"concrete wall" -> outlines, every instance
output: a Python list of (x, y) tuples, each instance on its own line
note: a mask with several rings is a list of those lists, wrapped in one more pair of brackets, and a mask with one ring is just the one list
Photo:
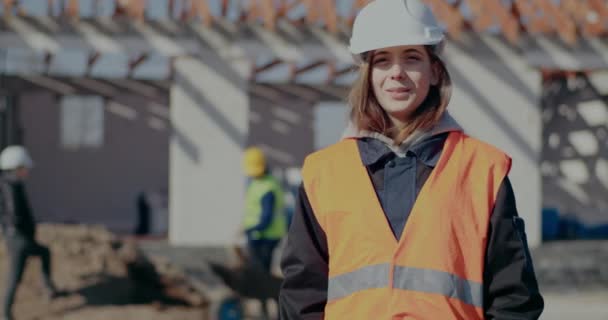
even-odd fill
[(535, 69), (529, 67), (519, 54), (506, 47), (497, 39), (472, 39), (462, 44), (450, 43), (447, 47), (445, 55), (454, 84), (452, 100), (449, 107), (450, 112), (469, 134), (494, 145), (507, 152), (513, 159), (513, 166), (509, 176), (512, 182), (516, 197), (519, 214), (525, 219), (528, 238), (531, 247), (541, 244), (541, 178), (539, 170), (539, 162), (541, 150), (541, 136), (542, 128), (540, 108), (541, 80), (539, 72)]
[(36, 217), (43, 221), (89, 223), (100, 223), (120, 232), (131, 232), (136, 220), (135, 201), (137, 193), (143, 190), (153, 190), (166, 189), (168, 181), (168, 144), (169, 130), (167, 93), (155, 100), (123, 91), (110, 99), (105, 100), (103, 144), (98, 148), (67, 149), (62, 146), (61, 137), (59, 96), (49, 91), (38, 90), (25, 92), (19, 98), (25, 145), (30, 149), (36, 165), (28, 184), (32, 204)]
[[(201, 60), (190, 58), (180, 58), (175, 63), (175, 81), (171, 90), (171, 120), (173, 124), (173, 131), (170, 144), (170, 242), (180, 245), (205, 245), (228, 244), (234, 242), (241, 222), (244, 204), (245, 179), (241, 171), (241, 160), (242, 152), (247, 140), (249, 103), (248, 83), (237, 71), (222, 61), (219, 57), (209, 54)], [(239, 65), (239, 61), (234, 61), (233, 66)]]

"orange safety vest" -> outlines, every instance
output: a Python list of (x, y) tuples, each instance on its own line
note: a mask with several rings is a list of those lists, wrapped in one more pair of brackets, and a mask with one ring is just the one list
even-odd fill
[(361, 161), (356, 140), (348, 139), (311, 155), (306, 159), (303, 169), (304, 186), (316, 218), (326, 234), (329, 254), (328, 289), (328, 301), (325, 308), (325, 319), (337, 320), (348, 319), (442, 319), (483, 319), (483, 275), (487, 233), (490, 217), (500, 185), (510, 169), (511, 161), (507, 155), (493, 147), (459, 132), (451, 132), (446, 139), (440, 159), (421, 190), (399, 241), (392, 233), (365, 167)]

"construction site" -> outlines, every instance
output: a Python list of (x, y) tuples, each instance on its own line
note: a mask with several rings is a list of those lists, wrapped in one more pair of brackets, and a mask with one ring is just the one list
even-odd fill
[[(347, 96), (357, 73), (349, 45), (354, 17), (369, 1), (359, 0), (1, 0), (0, 11), (0, 147), (24, 145), (36, 163), (26, 184), (33, 213), (39, 225), (38, 240), (50, 248), (57, 285), (69, 293), (52, 301), (41, 299), (38, 259), (30, 259), (14, 307), (15, 319), (262, 319), (259, 300), (273, 300), (274, 285), (280, 285), (279, 251), (273, 258), (273, 275), (247, 274), (240, 232), (245, 207), (247, 180), (240, 167), (243, 151), (256, 145), (267, 155), (268, 167), (284, 188), (286, 211), (294, 212), (304, 157), (339, 140), (348, 123)], [(608, 126), (608, 3), (600, 0), (425, 0), (446, 32), (448, 42), (442, 55), (451, 76), (453, 91), (448, 111), (468, 134), (502, 149), (514, 159), (509, 176), (517, 199), (517, 210), (523, 219), (541, 291), (545, 297), (545, 311), (540, 319), (608, 319), (608, 274)], [(243, 294), (230, 278), (239, 275), (264, 283), (251, 294)], [(0, 274), (4, 274), (9, 260), (3, 243), (0, 250)], [(234, 301), (244, 307), (231, 317), (223, 308)], [(276, 303), (270, 302), (270, 318), (277, 318)], [(229, 276), (214, 268), (215, 264), (229, 268)]]

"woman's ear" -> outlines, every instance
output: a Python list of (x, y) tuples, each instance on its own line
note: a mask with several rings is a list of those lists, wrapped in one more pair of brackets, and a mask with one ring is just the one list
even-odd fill
[(433, 59), (431, 63), (431, 76), (430, 83), (432, 86), (436, 86), (439, 84), (439, 80), (441, 71), (441, 67), (439, 62)]

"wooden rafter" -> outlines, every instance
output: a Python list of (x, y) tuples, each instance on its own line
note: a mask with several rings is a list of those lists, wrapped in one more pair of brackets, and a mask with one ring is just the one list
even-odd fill
[(263, 10), (262, 10), (260, 2), (257, 0), (250, 0), (249, 3), (249, 8), (245, 8), (242, 15), (241, 20), (254, 21), (258, 19), (263, 16)]
[(261, 0), (262, 9), (264, 21), (264, 24), (267, 29), (271, 31), (275, 31), (276, 29), (276, 21), (277, 17), (276, 8), (273, 2), (273, 0)]
[(68, 17), (73, 19), (77, 19), (79, 15), (79, 1), (77, 0), (67, 0), (67, 4), (64, 8), (64, 14)]
[(258, 74), (268, 70), (284, 62), (280, 59), (275, 59), (273, 60), (260, 66), (256, 66), (253, 68), (252, 77), (254, 77)]
[(348, 25), (348, 26), (352, 26), (355, 18), (360, 9), (364, 7), (367, 4), (368, 0), (354, 0), (351, 8), (350, 13), (346, 21)]
[(575, 0), (562, 0), (560, 3), (560, 7), (567, 15), (571, 16), (582, 32), (586, 32), (590, 26), (594, 25), (589, 22), (588, 15), (587, 15), (590, 10), (589, 4), (585, 1)]
[(94, 64), (99, 60), (100, 56), (101, 56), (99, 52), (95, 51), (96, 52), (91, 53), (88, 58), (87, 61), (87, 65), (85, 74), (88, 75), (90, 75), (92, 71)]
[(145, 17), (145, 14), (146, 0), (130, 0), (128, 3), (129, 8), (128, 11), (130, 16), (135, 20), (139, 22), (143, 22)]
[(277, 10), (277, 16), (280, 17), (284, 17), (294, 8), (303, 3), (302, 0), (281, 0)]
[(143, 53), (139, 55), (134, 59), (130, 61), (129, 62), (128, 69), (129, 67), (128, 73), (128, 77), (131, 78), (136, 68), (144, 62), (150, 56), (146, 53)]
[(569, 16), (565, 14), (550, 0), (534, 0), (543, 11), (545, 15), (551, 16), (551, 21), (554, 29), (555, 29), (562, 40), (566, 43), (570, 45), (574, 45), (577, 41), (577, 33), (576, 26), (574, 22)]
[(450, 36), (455, 39), (459, 39), (462, 33), (463, 28), (464, 24), (464, 19), (458, 8), (450, 4), (443, 0), (425, 0), (425, 2), (429, 4), (432, 10), (439, 20), (443, 21), (443, 22), (447, 27), (447, 31)]
[(490, 27), (494, 22), (494, 12), (491, 11), (489, 5), (487, 1), (471, 0), (467, 0), (467, 3), (472, 12), (474, 16), (473, 25), (474, 29), (479, 32), (483, 31)]
[(304, 0), (305, 2), (307, 11), (306, 20), (307, 23), (312, 24), (316, 23), (319, 19), (321, 14), (320, 9), (320, 4), (319, 0)]
[(221, 3), (221, 15), (222, 17), (226, 17), (227, 16), (230, 2), (229, 0), (222, 0)]
[(48, 75), (48, 71), (53, 58), (53, 54), (52, 53), (47, 51), (44, 56), (44, 73), (47, 73)]
[(214, 19), (212, 15), (208, 4), (208, 0), (200, 0), (198, 1), (192, 1), (190, 11), (189, 18), (199, 15), (202, 19), (205, 26), (210, 27), (213, 23)]
[(3, 0), (3, 9), (4, 7), (3, 14), (4, 18), (7, 19), (11, 16), (16, 0)]
[(293, 81), (298, 75), (309, 71), (324, 65), (327, 64), (327, 61), (315, 61), (305, 66), (298, 68), (296, 64), (291, 62), (290, 67), (290, 81)]
[(511, 12), (511, 3), (508, 8), (502, 4), (500, 0), (485, 0), (490, 10), (495, 13), (497, 17), (501, 27), (502, 32), (506, 39), (509, 40), (512, 44), (516, 44), (518, 42), (520, 33), (520, 23), (518, 19)]
[[(586, 17), (588, 23), (587, 27), (583, 31), (592, 36), (598, 36), (603, 34), (607, 32), (608, 14), (608, 7), (603, 0), (587, 0), (589, 10)], [(594, 15), (598, 20), (594, 23), (593, 21), (589, 21), (590, 15)]]
[(338, 33), (338, 19), (336, 9), (336, 5), (334, 1), (327, 1), (327, 0), (322, 2), (323, 4), (325, 25), (326, 25), (328, 31), (334, 34)]
[(552, 25), (547, 17), (540, 15), (540, 9), (535, 3), (530, 0), (515, 0), (514, 5), (523, 18), (527, 19), (526, 29), (532, 33), (544, 33), (552, 31)]

